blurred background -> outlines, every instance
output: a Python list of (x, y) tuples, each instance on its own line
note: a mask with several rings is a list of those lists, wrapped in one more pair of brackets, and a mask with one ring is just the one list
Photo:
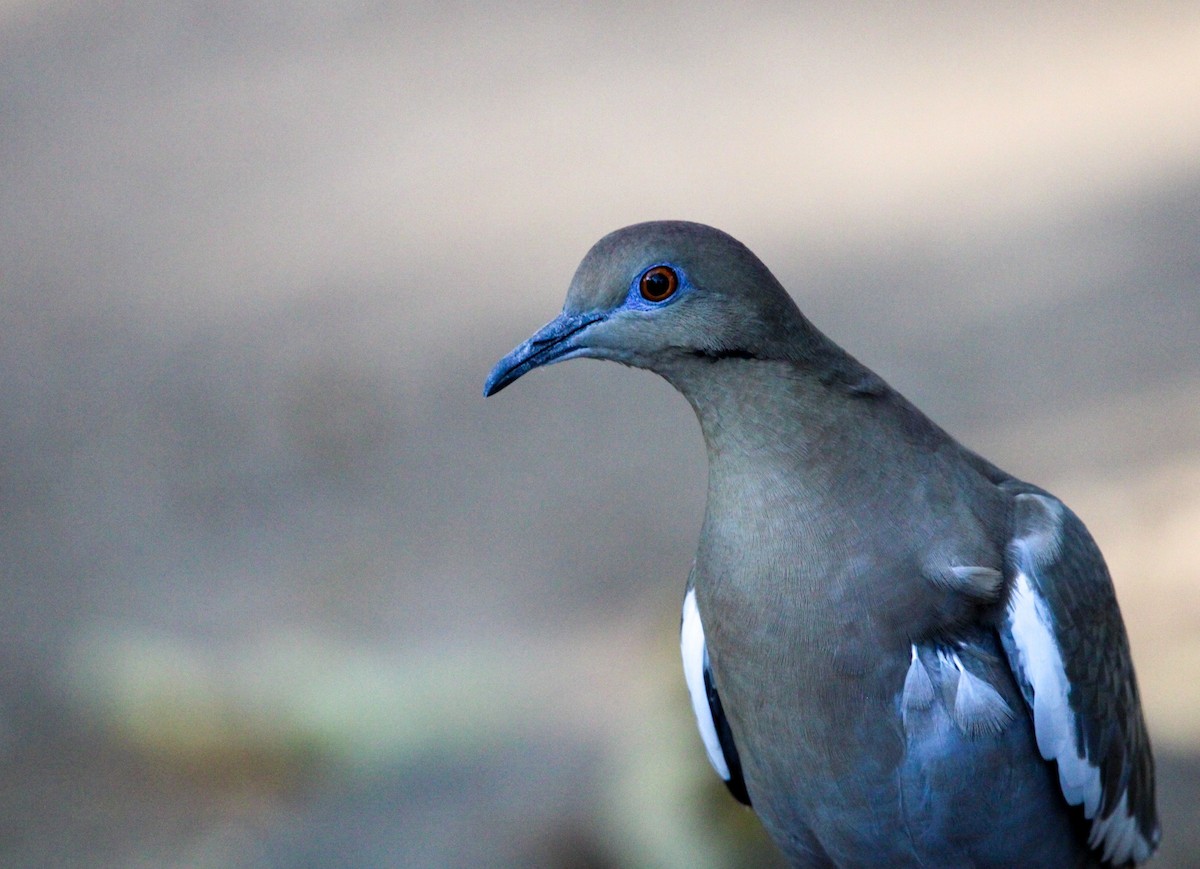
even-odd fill
[(634, 221), (675, 216), (715, 224), (744, 241), (774, 270), (812, 320), (972, 447), (1063, 497), (1088, 523), (1108, 558), (1128, 626), (1159, 763), (1163, 867), (1200, 866), (1200, 10), (1196, 4), (516, 4), (172, 0), (150, 4), (3, 0), (0, 17), (0, 865), (16, 867), (719, 867), (775, 865), (752, 816), (736, 808), (706, 766), (681, 682), (676, 639), (679, 605), (703, 509), (706, 460), (687, 404), (652, 375), (587, 361), (536, 373), (485, 404), (481, 384), (494, 361), (557, 312), (577, 261), (601, 234)]

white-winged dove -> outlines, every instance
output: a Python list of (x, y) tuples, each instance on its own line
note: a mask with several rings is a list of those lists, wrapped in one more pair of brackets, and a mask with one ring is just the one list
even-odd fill
[(1057, 498), (1006, 473), (964, 447), (808, 322), (769, 270), (741, 243), (714, 228), (686, 222), (652, 222), (619, 229), (594, 245), (574, 275), (562, 313), (498, 363), (484, 389), (490, 396), (535, 367), (575, 357), (606, 358), (659, 373), (687, 398), (700, 422), (710, 459), (707, 504), (696, 559), (685, 593), (681, 634), (685, 676), (708, 757), (735, 796), (754, 808), (774, 841), (796, 867), (1043, 867), (1124, 866), (1149, 859), (1158, 842), (1153, 763), (1124, 626), (1104, 559), (1081, 521)]

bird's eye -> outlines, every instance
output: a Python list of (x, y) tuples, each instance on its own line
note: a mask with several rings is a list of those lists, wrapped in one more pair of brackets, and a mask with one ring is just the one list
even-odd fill
[(657, 266), (647, 270), (641, 277), (639, 283), (640, 295), (649, 302), (662, 302), (674, 294), (678, 288), (679, 282), (677, 274), (672, 268), (665, 266)]

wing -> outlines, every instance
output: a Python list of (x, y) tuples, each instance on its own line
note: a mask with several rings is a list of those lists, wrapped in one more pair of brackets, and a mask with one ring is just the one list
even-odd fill
[(1153, 761), (1141, 708), (1128, 642), (1108, 570), (1097, 547), (1081, 521), (1059, 501), (1041, 492), (1021, 489), (1015, 493), (1006, 567), (1013, 585), (999, 632), (1008, 661), (1032, 714), (1038, 750), (1045, 759), (1056, 761), (1061, 789), (1069, 805), (1081, 805), (1090, 825), (1089, 846), (1100, 851), (1103, 860), (1115, 866), (1147, 860), (1158, 844)]
[(751, 803), (746, 788), (736, 747), (715, 686), (708, 656), (703, 627), (695, 598), (695, 591), (689, 584), (683, 606), (681, 629), (681, 646), (684, 673), (698, 727), (711, 765), (726, 784), (733, 796), (748, 807)]

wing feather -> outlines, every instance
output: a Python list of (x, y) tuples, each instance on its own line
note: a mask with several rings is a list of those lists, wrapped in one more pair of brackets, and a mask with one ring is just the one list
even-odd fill
[(1158, 844), (1159, 832), (1155, 803), (1153, 763), (1127, 639), (1109, 574), (1100, 552), (1081, 521), (1059, 501), (1039, 491), (1023, 489), (1015, 493), (1007, 566), (1012, 585), (1000, 632), (1007, 658), (1032, 714), (1039, 753), (1057, 764), (1061, 789), (1069, 805), (1079, 805), (1091, 825), (1089, 846), (1101, 851), (1102, 859), (1115, 866), (1147, 860)]
[(710, 764), (725, 783), (734, 797), (748, 806), (750, 802), (732, 734), (718, 695), (710, 665), (702, 624), (693, 588), (689, 587), (684, 600), (681, 625), (681, 646), (684, 674), (697, 724)]

